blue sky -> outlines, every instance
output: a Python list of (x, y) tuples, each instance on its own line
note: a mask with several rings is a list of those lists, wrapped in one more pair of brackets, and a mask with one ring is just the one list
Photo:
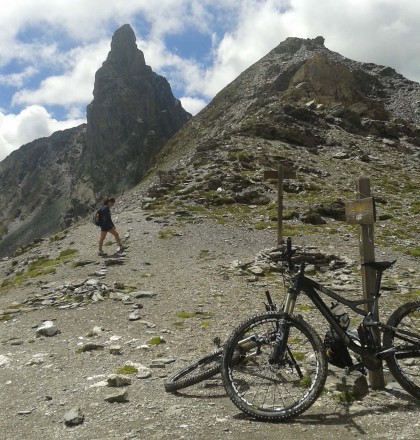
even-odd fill
[(87, 104), (91, 101), (95, 73), (107, 56), (113, 32), (123, 24), (130, 23), (137, 35), (137, 45), (144, 52), (147, 64), (168, 79), (176, 97), (180, 98), (185, 108), (195, 115), (220, 90), (248, 67), (289, 36), (308, 37), (325, 36), (327, 47), (353, 59), (391, 66), (412, 80), (420, 81), (420, 64), (417, 57), (420, 52), (420, 2), (416, 0), (154, 0), (20, 0), (2, 3), (0, 19), (0, 160), (16, 148), (36, 138), (49, 135), (54, 131), (78, 125), (85, 121)]

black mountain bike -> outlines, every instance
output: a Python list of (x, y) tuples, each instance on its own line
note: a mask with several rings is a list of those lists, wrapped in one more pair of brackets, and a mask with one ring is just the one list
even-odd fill
[[(348, 300), (317, 282), (305, 277), (305, 263), (301, 264), (296, 275), (293, 269), (291, 241), (289, 237), (284, 255), (290, 273), (294, 273), (291, 284), (287, 292), (283, 311), (260, 314), (246, 320), (236, 328), (226, 343), (222, 354), (221, 369), (224, 386), (230, 398), (237, 407), (247, 414), (261, 420), (272, 421), (284, 421), (299, 415), (310, 407), (320, 395), (326, 380), (328, 371), (328, 351), (316, 332), (302, 317), (293, 315), (296, 302), (300, 293), (306, 294), (330, 325), (330, 335), (333, 342), (328, 349), (341, 349), (341, 360), (348, 372), (356, 370), (364, 371), (365, 367), (370, 370), (377, 370), (385, 360), (392, 375), (407, 392), (420, 400), (420, 300), (405, 304), (396, 309), (385, 324), (374, 319), (378, 306), (382, 273), (396, 262), (375, 262), (363, 264), (377, 271), (375, 292), (367, 300)], [(364, 317), (356, 332), (347, 331), (348, 314), (336, 314), (334, 308), (330, 309), (322, 299), (320, 292)], [(347, 349), (355, 353), (358, 362), (354, 365)], [(359, 306), (369, 305), (369, 313)]]

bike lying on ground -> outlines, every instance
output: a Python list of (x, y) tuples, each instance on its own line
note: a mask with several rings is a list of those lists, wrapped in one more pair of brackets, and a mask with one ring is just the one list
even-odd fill
[[(177, 371), (167, 378), (164, 384), (165, 390), (168, 392), (173, 392), (193, 385), (210, 378), (220, 372), (220, 368), (221, 358), (225, 347), (220, 345), (220, 338), (215, 338), (213, 341), (217, 348), (212, 352), (204, 356), (193, 363)], [(276, 306), (272, 300), (270, 293), (267, 290), (265, 293), (267, 302), (265, 306), (266, 311), (276, 311)]]
[[(384, 359), (392, 375), (407, 392), (420, 400), (420, 301), (410, 302), (399, 307), (391, 315), (386, 324), (374, 320), (374, 316), (378, 306), (382, 273), (396, 262), (375, 262), (363, 264), (377, 271), (375, 291), (368, 299), (348, 300), (333, 291), (305, 276), (305, 263), (301, 264), (296, 275), (292, 261), (293, 252), (289, 237), (284, 255), (290, 273), (294, 274), (287, 292), (283, 310), (263, 313), (247, 319), (236, 328), (224, 346), (221, 363), (222, 379), (228, 395), (235, 405), (245, 413), (258, 419), (269, 421), (285, 421), (302, 413), (314, 403), (323, 389), (328, 374), (328, 360), (342, 363), (348, 372), (379, 369)], [(327, 350), (316, 331), (302, 317), (293, 315), (297, 299), (301, 293), (305, 293), (330, 325), (330, 338), (326, 338)], [(346, 313), (337, 314), (334, 308), (330, 309), (322, 299), (320, 292), (364, 317), (356, 332), (347, 331), (349, 319)], [(354, 353), (359, 362), (354, 365), (347, 349)], [(341, 352), (339, 358), (334, 359), (334, 350)], [(359, 306), (369, 305), (369, 313)], [(383, 333), (382, 344), (380, 337)]]

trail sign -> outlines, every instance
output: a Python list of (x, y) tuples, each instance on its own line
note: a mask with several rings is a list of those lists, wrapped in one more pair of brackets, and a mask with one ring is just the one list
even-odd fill
[(359, 200), (347, 202), (346, 201), (345, 206), (346, 220), (348, 224), (371, 224), (375, 223), (376, 219), (376, 212), (375, 205), (373, 197), (367, 197)]
[(273, 180), (277, 181), (278, 185), (278, 191), (277, 214), (277, 243), (279, 247), (283, 242), (283, 183), (284, 179), (296, 179), (296, 171), (290, 167), (285, 165), (279, 165), (278, 170), (268, 170), (264, 171), (264, 180)]
[[(283, 170), (283, 179), (295, 179), (296, 177), (296, 171), (294, 170), (290, 167), (282, 166)], [(265, 170), (264, 173), (264, 180), (278, 180), (279, 176), (279, 174), (278, 170)]]

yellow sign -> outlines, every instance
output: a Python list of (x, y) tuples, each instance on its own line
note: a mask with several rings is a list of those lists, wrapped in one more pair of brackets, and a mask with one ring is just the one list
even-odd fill
[(369, 197), (360, 200), (348, 202), (345, 203), (345, 207), (346, 219), (347, 223), (352, 224), (371, 224), (375, 223), (376, 219), (376, 214), (375, 205), (373, 197)]

